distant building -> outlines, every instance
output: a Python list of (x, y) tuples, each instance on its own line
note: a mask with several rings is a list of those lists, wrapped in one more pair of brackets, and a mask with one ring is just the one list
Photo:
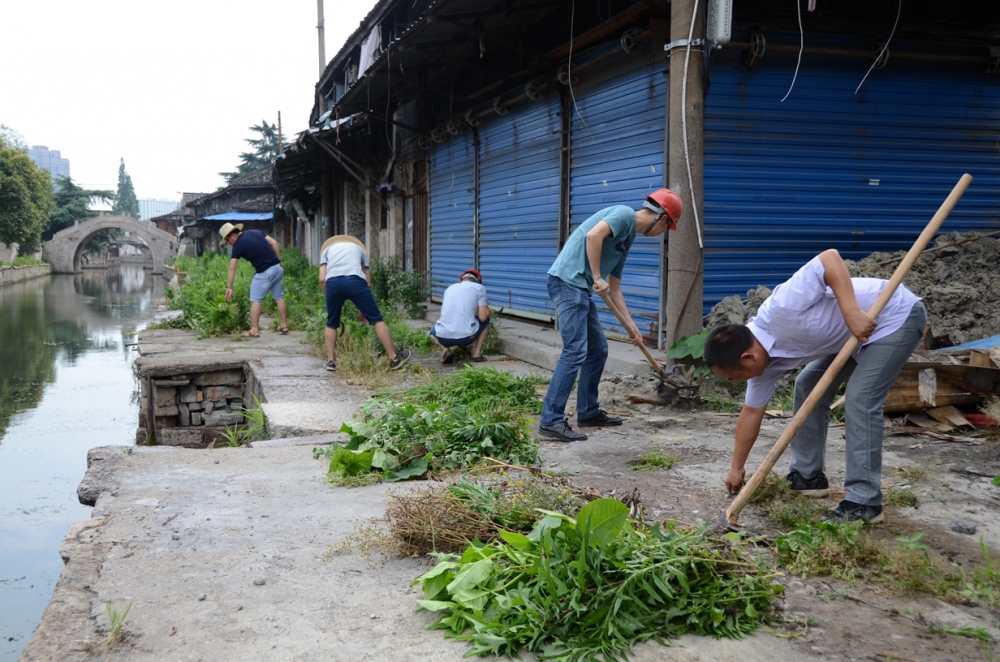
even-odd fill
[(180, 202), (176, 200), (162, 199), (140, 199), (138, 201), (140, 212), (138, 220), (145, 221), (153, 218), (171, 213), (179, 208)]
[(28, 151), (28, 155), (38, 168), (48, 170), (54, 184), (58, 176), (70, 177), (70, 161), (66, 158), (62, 158), (60, 150), (50, 150), (47, 146), (35, 145)]
[[(178, 228), (195, 220), (194, 212), (187, 206), (187, 204), (210, 194), (205, 193), (200, 193), (184, 192), (178, 206), (175, 202), (175, 207), (162, 215), (155, 216), (150, 219), (159, 229), (172, 234), (177, 234)], [(143, 201), (139, 201), (141, 206)]]

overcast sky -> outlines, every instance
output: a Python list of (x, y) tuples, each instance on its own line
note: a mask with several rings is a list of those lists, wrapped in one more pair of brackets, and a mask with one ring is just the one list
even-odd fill
[[(42, 0), (2, 0), (0, 50), (0, 122), (18, 131), (29, 145), (45, 145), (70, 159), (71, 177), (85, 188), (116, 190), (120, 158), (124, 158), (138, 197), (179, 199), (181, 191), (211, 192), (224, 183), (218, 172), (234, 170), (251, 134), (247, 127), (265, 120), (275, 123), (280, 110), (286, 137), (306, 129), (318, 75), (317, 4), (315, 0)], [(326, 56), (331, 60), (373, 6), (376, 0), (325, 0)]]

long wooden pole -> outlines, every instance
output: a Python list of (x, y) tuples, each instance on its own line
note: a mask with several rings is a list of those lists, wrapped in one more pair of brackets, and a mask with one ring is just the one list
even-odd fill
[[(731, 526), (737, 526), (739, 514), (776, 463), (835, 378), (859, 345), (859, 340), (852, 336), (836, 357), (787, 426), (764, 460), (724, 513), (725, 520)], [(970, 174), (964, 174), (896, 269), (889, 281), (868, 312), (869, 317), (877, 318), (916, 260), (941, 226), (972, 181)]]
[[(601, 297), (605, 303), (615, 316), (626, 331), (629, 337), (633, 339), (636, 337), (632, 330), (630, 329), (623, 316), (614, 304), (613, 304), (608, 296), (602, 294)], [(655, 374), (662, 380), (664, 379), (663, 370), (653, 356), (648, 348), (643, 344), (638, 345), (650, 364)]]

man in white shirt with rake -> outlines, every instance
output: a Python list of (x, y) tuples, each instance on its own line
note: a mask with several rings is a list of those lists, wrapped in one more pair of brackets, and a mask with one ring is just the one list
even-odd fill
[(883, 522), (880, 482), (883, 427), (882, 405), (898, 373), (922, 337), (926, 327), (926, 312), (920, 299), (901, 284), (876, 321), (866, 314), (888, 281), (871, 278), (851, 278), (839, 253), (833, 249), (822, 252), (777, 288), (746, 325), (725, 325), (712, 330), (706, 340), (704, 362), (720, 377), (747, 382), (746, 400), (737, 422), (734, 453), (725, 483), (731, 493), (738, 493), (745, 476), (745, 461), (758, 435), (765, 408), (783, 372), (806, 365), (795, 380), (794, 405), (796, 412), (852, 334), (862, 342), (791, 442), (792, 458), (787, 478), (793, 490), (811, 496), (826, 496), (829, 492), (828, 480), (823, 472), (829, 408), (841, 385), (847, 381), (845, 404), (846, 497), (827, 519)]

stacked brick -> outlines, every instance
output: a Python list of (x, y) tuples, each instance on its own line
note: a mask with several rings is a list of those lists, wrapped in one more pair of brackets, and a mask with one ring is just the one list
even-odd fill
[(142, 380), (139, 422), (136, 439), (139, 444), (144, 443), (152, 435), (147, 435), (147, 423), (151, 412), (155, 422), (157, 443), (161, 445), (173, 445), (191, 447), (202, 447), (217, 437), (226, 427), (243, 423), (245, 376), (242, 369), (225, 370), (178, 375)]

